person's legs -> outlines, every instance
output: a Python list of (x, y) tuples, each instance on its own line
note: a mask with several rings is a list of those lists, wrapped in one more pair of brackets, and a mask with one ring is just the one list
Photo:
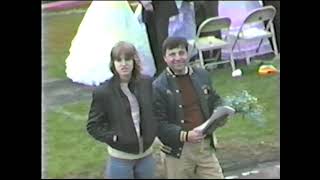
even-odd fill
[(155, 60), (157, 68), (157, 75), (161, 73), (166, 67), (167, 66), (163, 58), (162, 49), (162, 45), (164, 41), (168, 36), (169, 19), (165, 19), (157, 18), (157, 21), (155, 22), (156, 34), (157, 37), (156, 42), (157, 46), (156, 44), (157, 49), (155, 49)]
[(224, 175), (223, 175), (221, 167), (214, 153), (213, 153), (202, 159), (201, 163), (199, 163), (196, 169), (196, 173), (199, 178), (202, 179), (224, 179)]
[(190, 179), (194, 178), (195, 167), (196, 163), (195, 158), (198, 153), (197, 150), (198, 144), (185, 143), (182, 150), (182, 155), (181, 153), (180, 159), (175, 158), (171, 156), (166, 155), (165, 161), (167, 171), (168, 179)]
[(223, 179), (224, 177), (222, 170), (222, 169), (217, 158), (216, 157), (215, 153), (210, 145), (210, 144), (209, 140), (205, 140), (203, 144), (203, 148), (200, 152), (197, 157), (197, 161), (196, 174), (200, 179)]
[(162, 72), (166, 67), (166, 63), (164, 61), (162, 54), (162, 44), (164, 40), (168, 37), (168, 33), (169, 19), (160, 18), (156, 18), (153, 14), (151, 14), (148, 19), (146, 23), (145, 23), (149, 41), (150, 47), (154, 58), (156, 69), (156, 76)]
[(199, 149), (200, 143), (195, 143), (195, 144), (186, 142), (188, 143), (185, 143), (183, 149), (182, 153), (183, 159), (183, 173), (185, 174), (185, 178), (189, 179), (193, 179), (197, 177), (195, 176), (196, 164), (196, 158), (199, 153)]
[(185, 172), (185, 169), (189, 169), (190, 170), (195, 168), (193, 167), (184, 161), (186, 160), (181, 158), (183, 158), (181, 155), (180, 159), (178, 159), (174, 157), (166, 155), (165, 162), (166, 169), (167, 173), (167, 178), (170, 179), (188, 179), (189, 175), (188, 174), (190, 173)]
[(136, 160), (128, 160), (116, 158), (109, 156), (108, 163), (107, 161), (107, 166), (106, 170), (105, 175), (106, 178), (115, 179), (133, 179), (134, 177), (133, 169), (134, 161)]
[(159, 50), (158, 44), (157, 41), (157, 30), (155, 24), (155, 20), (154, 15), (150, 13), (149, 17), (145, 23), (146, 29), (146, 30), (148, 37), (150, 48), (152, 52), (152, 53), (155, 63), (157, 71), (158, 71), (158, 67), (157, 60), (158, 56), (157, 53)]
[(155, 159), (151, 156), (153, 155), (149, 155), (141, 159), (137, 160), (134, 169), (134, 178), (139, 179), (150, 179), (154, 178), (155, 172), (155, 168), (156, 164)]

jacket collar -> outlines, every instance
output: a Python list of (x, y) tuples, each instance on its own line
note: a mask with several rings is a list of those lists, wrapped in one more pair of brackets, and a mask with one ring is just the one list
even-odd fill
[[(111, 83), (114, 84), (112, 85), (118, 89), (120, 89), (120, 77), (118, 75), (114, 75), (111, 79)], [(130, 80), (128, 84), (129, 89), (132, 91), (135, 84), (136, 84), (136, 80)]]
[[(190, 66), (186, 66), (185, 68), (185, 72), (189, 74), (187, 75), (192, 75), (193, 73), (193, 68)], [(166, 69), (166, 74), (169, 76), (176, 77), (176, 76), (172, 70), (168, 67)]]

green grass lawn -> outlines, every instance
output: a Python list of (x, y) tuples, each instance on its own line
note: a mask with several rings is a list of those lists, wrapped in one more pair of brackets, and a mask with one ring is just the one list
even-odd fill
[(43, 15), (42, 22), (42, 50), (43, 48), (42, 56), (44, 59), (48, 70), (47, 74), (48, 78), (53, 79), (66, 79), (65, 68), (65, 61), (69, 54), (69, 49), (71, 45), (71, 42), (75, 35), (78, 29), (78, 27), (85, 13), (72, 13), (67, 15)]
[(247, 90), (252, 95), (258, 98), (258, 102), (265, 108), (264, 115), (266, 119), (266, 123), (262, 126), (258, 126), (256, 122), (246, 119), (239, 115), (232, 117), (226, 126), (217, 131), (217, 136), (219, 137), (219, 141), (224, 142), (239, 142), (250, 144), (257, 144), (263, 141), (272, 143), (278, 138), (279, 114), (279, 99), (280, 93), (279, 80), (279, 76), (267, 77), (262, 77), (257, 74), (257, 65), (254, 64), (248, 67), (242, 66), (243, 73), (243, 77), (239, 79), (232, 78), (231, 75), (230, 69), (223, 69), (213, 72), (212, 77), (214, 81), (214, 86), (219, 94), (223, 97), (230, 95), (238, 91)]
[(103, 170), (107, 153), (104, 144), (97, 142), (86, 133), (86, 123), (88, 112), (89, 102), (80, 102), (73, 104), (69, 104), (49, 112), (47, 115), (47, 132), (48, 136), (47, 151), (47, 170), (49, 178), (96, 177), (102, 177)]

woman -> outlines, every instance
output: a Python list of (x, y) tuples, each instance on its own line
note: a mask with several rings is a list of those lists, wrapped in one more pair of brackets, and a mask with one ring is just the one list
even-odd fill
[(139, 22), (138, 15), (141, 14), (141, 8), (137, 8), (136, 15), (132, 10), (128, 2), (126, 1), (92, 1), (79, 27), (76, 35), (73, 40), (69, 51), (70, 53), (66, 60), (66, 74), (72, 81), (92, 86), (96, 86), (113, 76), (112, 72), (108, 70), (108, 65), (110, 61), (109, 56), (112, 46), (117, 42), (122, 40), (132, 43), (139, 51), (142, 68), (142, 74), (153, 76), (156, 71), (152, 54), (150, 48), (147, 35), (144, 24)]
[(111, 178), (121, 178), (125, 179), (142, 178), (153, 178), (155, 169), (155, 162), (152, 156), (152, 145), (156, 136), (157, 130), (157, 122), (153, 119), (152, 108), (152, 81), (150, 78), (140, 75), (140, 60), (137, 52), (135, 48), (132, 44), (123, 41), (116, 44), (111, 50), (110, 69), (114, 76), (109, 80), (103, 83), (94, 90), (92, 102), (87, 125), (87, 130), (89, 134), (99, 141), (107, 143), (109, 158), (106, 173), (106, 177)]

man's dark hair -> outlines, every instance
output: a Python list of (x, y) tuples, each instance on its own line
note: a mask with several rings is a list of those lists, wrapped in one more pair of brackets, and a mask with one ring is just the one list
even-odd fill
[(185, 50), (188, 51), (188, 43), (186, 39), (182, 37), (169, 37), (163, 42), (162, 49), (162, 53), (164, 57), (165, 54), (167, 49), (172, 49), (180, 47), (187, 49)]

